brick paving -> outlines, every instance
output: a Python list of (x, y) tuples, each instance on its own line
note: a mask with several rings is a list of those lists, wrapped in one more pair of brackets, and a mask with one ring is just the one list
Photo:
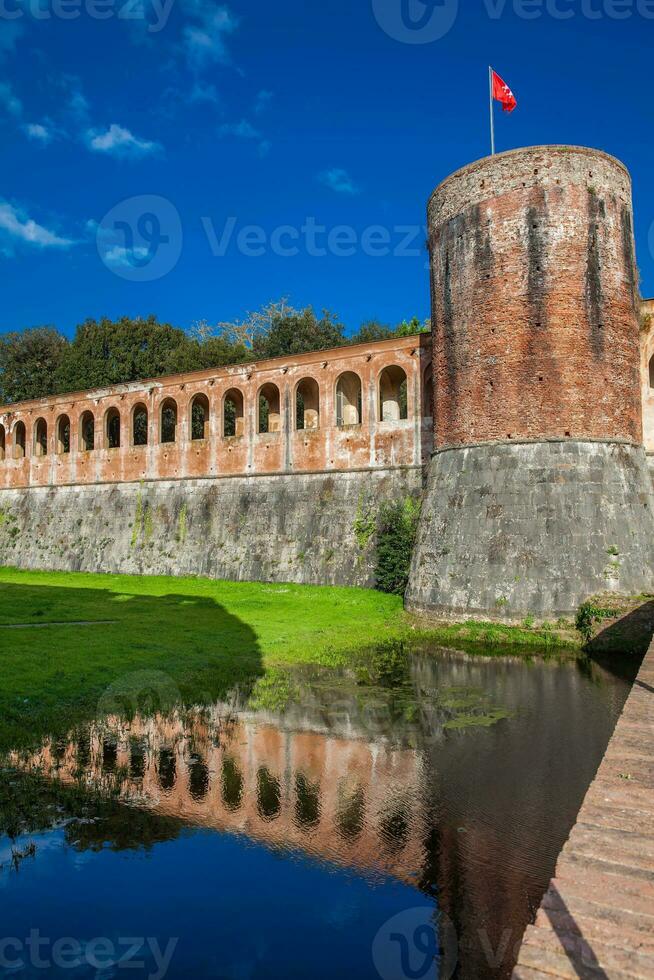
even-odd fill
[(625, 978), (654, 979), (654, 646), (652, 642), (594, 782), (590, 788), (569, 839), (560, 855), (555, 876), (544, 898), (534, 925), (527, 928), (512, 980), (545, 980), (552, 977), (621, 980)]

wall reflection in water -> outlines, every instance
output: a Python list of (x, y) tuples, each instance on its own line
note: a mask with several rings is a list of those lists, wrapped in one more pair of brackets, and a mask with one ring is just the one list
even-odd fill
[(126, 722), (111, 717), (63, 743), (48, 742), (29, 761), (29, 766), (68, 783), (80, 779), (87, 785), (119, 793), (122, 799), (192, 823), (221, 830), (236, 831), (276, 846), (300, 848), (322, 858), (372, 871), (382, 871), (406, 880), (419, 872), (424, 863), (425, 814), (415, 804), (420, 797), (421, 759), (415, 748), (399, 748), (353, 738), (345, 739), (318, 732), (285, 730), (254, 718), (225, 715), (221, 706)]
[(320, 860), (356, 869), (375, 880), (387, 875), (418, 888), (433, 900), (455, 925), (459, 946), (459, 977), (509, 977), (516, 947), (533, 909), (538, 905), (629, 690), (627, 677), (593, 663), (489, 659), (442, 652), (409, 657), (401, 670), (394, 663), (372, 676), (364, 671), (300, 672), (284, 679), (283, 689), (295, 692), (283, 710), (263, 710), (257, 699), (127, 720), (112, 716), (64, 739), (49, 740), (35, 756), (11, 759), (14, 765), (40, 768), (46, 775), (119, 794), (124, 802), (197, 826), (245, 835), (276, 849), (298, 850)]

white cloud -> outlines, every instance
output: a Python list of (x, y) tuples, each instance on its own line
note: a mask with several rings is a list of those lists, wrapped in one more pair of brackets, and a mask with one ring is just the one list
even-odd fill
[(112, 124), (106, 131), (90, 130), (86, 133), (87, 146), (93, 151), (121, 157), (140, 157), (161, 151), (161, 147), (158, 143), (137, 138), (127, 129), (116, 124)]
[(79, 88), (71, 92), (68, 104), (68, 110), (73, 117), (78, 120), (85, 120), (88, 116), (89, 103)]
[(225, 40), (237, 29), (238, 21), (227, 6), (216, 6), (207, 0), (185, 0), (182, 8), (192, 22), (184, 27), (182, 33), (182, 44), (189, 66), (197, 71), (201, 70), (215, 63), (228, 63), (230, 59)]
[(28, 123), (23, 128), (28, 138), (45, 146), (52, 142), (56, 135), (55, 131), (51, 126), (38, 123)]
[(104, 262), (108, 264), (117, 267), (127, 267), (132, 268), (134, 264), (134, 260), (146, 260), (150, 254), (148, 249), (140, 246), (129, 249), (123, 246), (116, 245), (101, 254)]
[(254, 105), (254, 113), (257, 115), (261, 115), (268, 106), (273, 98), (274, 94), (272, 91), (264, 89), (257, 94)]
[(264, 138), (263, 134), (246, 119), (242, 119), (240, 122), (234, 123), (224, 124), (220, 126), (218, 132), (221, 137), (233, 136), (239, 139), (253, 141), (258, 141), (258, 150), (261, 157), (267, 156), (271, 149), (272, 145), (270, 141)]
[(42, 248), (54, 247), (63, 248), (68, 248), (75, 244), (73, 240), (60, 237), (55, 233), (38, 224), (16, 208), (7, 202), (0, 202), (0, 232), (3, 232), (12, 239)]
[(355, 195), (359, 193), (359, 189), (350, 176), (347, 171), (341, 168), (335, 168), (324, 171), (318, 174), (318, 180), (325, 185), (337, 193), (351, 195)]
[(219, 129), (220, 136), (227, 136), (232, 135), (244, 139), (262, 139), (262, 134), (248, 121), (244, 119), (237, 123), (223, 124)]
[(19, 118), (22, 114), (22, 104), (19, 98), (15, 95), (11, 86), (7, 83), (0, 83), (0, 103), (10, 115)]
[(198, 81), (196, 81), (190, 93), (190, 102), (204, 102), (216, 104), (220, 101), (216, 87), (212, 84), (205, 85)]

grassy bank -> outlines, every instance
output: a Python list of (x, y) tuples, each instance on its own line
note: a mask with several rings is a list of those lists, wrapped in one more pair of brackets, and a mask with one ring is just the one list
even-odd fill
[(515, 651), (519, 648), (561, 649), (563, 641), (554, 634), (474, 623), (418, 630), (403, 611), (401, 598), (359, 589), (221, 582), (211, 580), (34, 572), (0, 569), (0, 658), (3, 681), (0, 692), (0, 749), (21, 743), (26, 734), (68, 728), (114, 702), (136, 706), (135, 699), (219, 699), (236, 685), (247, 689), (273, 666), (302, 663), (344, 665), (350, 651), (387, 641), (421, 640), (475, 650)]

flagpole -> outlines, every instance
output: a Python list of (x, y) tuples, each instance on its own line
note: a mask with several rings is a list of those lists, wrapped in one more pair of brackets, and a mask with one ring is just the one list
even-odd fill
[(491, 66), (489, 66), (489, 95), (490, 117), (491, 145), (491, 154), (495, 156), (495, 137), (494, 118), (493, 95), (493, 76), (492, 74), (493, 70)]

